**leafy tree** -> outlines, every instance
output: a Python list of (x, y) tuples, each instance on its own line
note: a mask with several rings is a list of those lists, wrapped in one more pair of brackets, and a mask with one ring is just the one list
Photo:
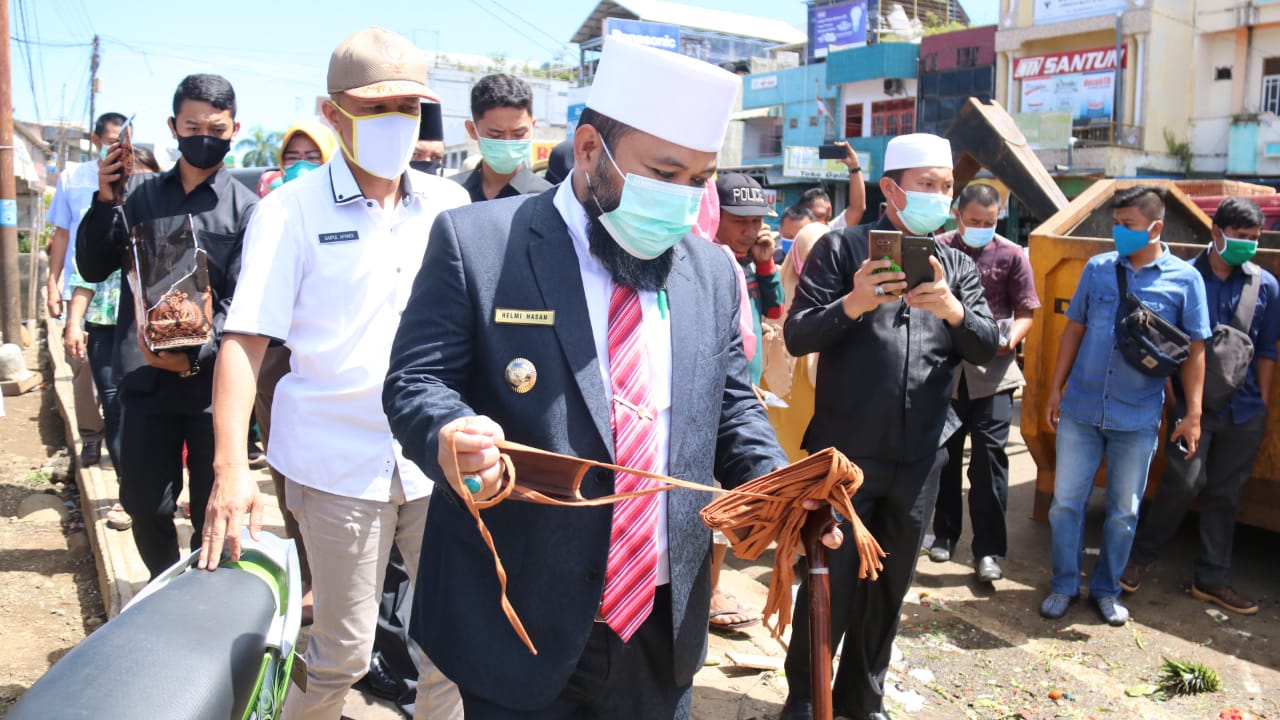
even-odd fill
[(236, 145), (236, 151), (244, 151), (241, 160), (241, 167), (263, 167), (274, 166), (278, 160), (282, 138), (282, 132), (268, 132), (259, 126), (253, 128), (246, 137), (240, 140)]

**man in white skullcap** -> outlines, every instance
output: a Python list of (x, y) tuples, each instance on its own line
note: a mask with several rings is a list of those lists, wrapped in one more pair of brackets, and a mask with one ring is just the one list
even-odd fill
[[(503, 718), (647, 720), (688, 717), (693, 675), (702, 665), (706, 647), (711, 535), (697, 514), (709, 498), (684, 489), (590, 509), (504, 501), (483, 513), (506, 574), (508, 596), (538, 654), (526, 647), (504, 612), (492, 556), (458, 492), (480, 501), (495, 497), (503, 471), (494, 441), (503, 438), (558, 453), (670, 475), (710, 485), (714, 476), (731, 488), (788, 463), (751, 388), (739, 330), (737, 281), (732, 260), (712, 244), (691, 235), (706, 182), (713, 174), (740, 79), (710, 64), (669, 52), (608, 40), (574, 139), (574, 169), (564, 183), (539, 195), (499, 199), (443, 213), (432, 230), (428, 251), (399, 327), (384, 391), (384, 407), (407, 456), (433, 475), (451, 480), (435, 486), (415, 597), (414, 635), (431, 658), (459, 686), (468, 720)], [(652, 482), (633, 474), (590, 470), (579, 487), (586, 498), (644, 488)]]
[[(783, 332), (789, 353), (796, 356), (819, 352), (815, 411), (803, 445), (811, 453), (834, 445), (864, 470), (865, 482), (854, 498), (855, 508), (888, 555), (878, 581), (859, 580), (858, 556), (851, 547), (830, 554), (832, 636), (838, 639), (849, 628), (833, 690), (835, 714), (859, 720), (884, 718), (884, 682), (903, 598), (911, 582), (923, 530), (936, 501), (939, 471), (946, 458), (944, 443), (954, 369), (961, 359), (981, 365), (997, 352), (998, 330), (987, 306), (974, 262), (962, 252), (934, 243), (929, 261), (934, 278), (910, 288), (889, 260), (869, 257), (868, 237), (873, 229), (926, 237), (943, 225), (949, 215), (953, 182), (949, 141), (927, 133), (895, 137), (886, 148), (881, 187), (888, 209), (877, 222), (848, 228), (826, 235), (811, 250)], [(811, 718), (807, 583), (803, 583), (797, 601), (786, 669), (790, 692), (781, 718)]]

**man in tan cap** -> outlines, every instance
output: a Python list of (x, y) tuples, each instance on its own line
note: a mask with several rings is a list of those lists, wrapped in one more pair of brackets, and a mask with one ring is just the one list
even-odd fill
[[(322, 110), (343, 148), (321, 170), (304, 175), (266, 196), (248, 229), (238, 289), (245, 294), (230, 309), (215, 379), (215, 478), (200, 567), (216, 568), (225, 541), (232, 557), (238, 557), (240, 530), (247, 523), (252, 534), (262, 527), (261, 504), (255, 479), (248, 472), (244, 445), (260, 362), (269, 343), (282, 343), (292, 351), (290, 372), (279, 382), (274, 397), (269, 461), (286, 477), (285, 494), (308, 551), (314, 597), (314, 623), (306, 652), (307, 686), (290, 690), (283, 717), (338, 720), (348, 688), (368, 671), (384, 571), (394, 542), (413, 577), (416, 571), (432, 482), (402, 452), (381, 409), (380, 392), (393, 336), (438, 213), (469, 203), (465, 190), (448, 180), (408, 169), (418, 135), (421, 100), (437, 98), (426, 84), (426, 59), (404, 37), (371, 27), (344, 40), (330, 58), (329, 97)], [(415, 715), (420, 718), (461, 718), (461, 706), (456, 690), (424, 656), (421, 664)]]
[[(503, 612), (491, 554), (454, 487), (483, 501), (496, 495), (501, 471), (494, 439), (504, 437), (547, 450), (712, 484), (713, 476), (731, 488), (788, 462), (751, 387), (739, 332), (737, 279), (732, 261), (714, 245), (691, 235), (741, 81), (730, 73), (693, 58), (612, 39), (606, 42), (587, 104), (574, 138), (575, 170), (558, 188), (536, 195), (494, 200), (443, 214), (433, 229), (429, 250), (398, 332), (383, 397), (389, 420), (408, 457), (451, 483), (437, 483), (416, 594), (414, 636), (461, 691), (468, 720), (505, 718), (655, 720), (688, 717), (693, 674), (704, 664), (709, 609), (711, 533), (698, 516), (708, 494), (681, 490), (594, 508), (564, 508), (504, 501), (484, 515), (508, 577), (507, 593), (537, 651), (536, 656), (522, 643)], [(588, 497), (649, 486), (635, 474), (591, 472), (580, 488)]]
[[(830, 556), (832, 637), (847, 634), (833, 692), (835, 714), (863, 720), (883, 720), (884, 682), (903, 598), (910, 585), (923, 531), (936, 499), (939, 471), (947, 457), (943, 442), (954, 370), (960, 359), (981, 364), (995, 356), (998, 335), (973, 261), (959, 251), (933, 243), (933, 279), (908, 289), (904, 273), (889, 270), (890, 260), (869, 258), (868, 234), (875, 229), (927, 236), (943, 225), (949, 215), (953, 182), (949, 141), (935, 135), (915, 134), (895, 137), (888, 143), (880, 185), (889, 209), (879, 221), (830, 233), (816, 243), (809, 255), (784, 328), (787, 350), (795, 356), (819, 352), (815, 412), (805, 437), (804, 449), (814, 452), (834, 445), (862, 468), (866, 480), (854, 499), (855, 508), (888, 555), (878, 581), (858, 580), (858, 556), (847, 547)], [(811, 718), (807, 582), (802, 579), (786, 666), (790, 694), (781, 718), (799, 720)]]

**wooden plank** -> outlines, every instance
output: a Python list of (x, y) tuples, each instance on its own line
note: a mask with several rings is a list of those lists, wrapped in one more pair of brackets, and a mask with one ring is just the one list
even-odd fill
[(15, 396), (24, 394), (39, 386), (41, 381), (41, 376), (37, 373), (31, 373), (27, 378), (20, 380), (13, 380), (0, 382), (0, 392), (5, 396)]
[(725, 657), (736, 666), (752, 669), (771, 671), (783, 669), (784, 658), (756, 654), (742, 653), (735, 651), (725, 651)]

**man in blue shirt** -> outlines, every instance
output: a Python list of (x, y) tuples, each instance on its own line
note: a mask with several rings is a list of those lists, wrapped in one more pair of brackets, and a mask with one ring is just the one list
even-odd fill
[[(1222, 409), (1206, 408), (1202, 420), (1200, 448), (1189, 460), (1180, 452), (1168, 448), (1168, 468), (1136, 538), (1120, 584), (1126, 592), (1136, 592), (1164, 546), (1181, 523), (1193, 498), (1202, 494), (1199, 521), (1200, 544), (1190, 593), (1192, 597), (1237, 613), (1255, 614), (1259, 604), (1235, 591), (1228, 582), (1236, 514), (1242, 488), (1247, 481), (1265, 433), (1268, 413), (1267, 403), (1280, 337), (1280, 286), (1273, 274), (1248, 261), (1255, 254), (1265, 217), (1257, 205), (1246, 199), (1228, 196), (1219, 206), (1213, 218), (1212, 244), (1193, 261), (1206, 286), (1210, 325), (1231, 324), (1247, 284), (1257, 284), (1257, 298), (1248, 332), (1255, 350), (1245, 380)], [(1183, 410), (1185, 394), (1176, 386), (1177, 412)]]
[[(55, 192), (46, 219), (55, 229), (48, 245), (49, 269), (47, 284), (47, 307), (50, 317), (62, 318), (65, 304), (70, 302), (73, 289), (71, 282), (75, 269), (75, 239), (81, 219), (92, 204), (93, 193), (98, 189), (98, 174), (101, 151), (116, 142), (127, 119), (121, 113), (107, 112), (98, 117), (90, 137), (93, 159), (68, 168), (59, 174)], [(72, 371), (75, 410), (78, 434), (82, 443), (80, 466), (96, 465), (100, 460), (105, 423), (99, 408), (100, 399), (95, 393), (94, 370), (89, 363), (68, 353), (65, 358)], [(110, 377), (110, 356), (108, 352), (105, 376)], [(110, 393), (109, 388), (98, 388), (98, 395)]]
[(1117, 346), (1115, 332), (1118, 304), (1123, 303), (1117, 279), (1117, 263), (1125, 274), (1127, 289), (1165, 319), (1181, 328), (1191, 339), (1190, 355), (1179, 370), (1188, 401), (1185, 415), (1172, 434), (1169, 442), (1184, 441), (1189, 459), (1198, 449), (1204, 369), (1204, 339), (1211, 336), (1203, 280), (1193, 266), (1173, 256), (1161, 240), (1165, 211), (1162, 191), (1148, 186), (1137, 186), (1118, 191), (1112, 202), (1116, 251), (1101, 254), (1088, 261), (1067, 312), (1068, 324), (1061, 341), (1046, 410), (1048, 424), (1057, 431), (1055, 492), (1049, 515), (1053, 538), (1051, 591), (1041, 605), (1040, 614), (1049, 619), (1060, 619), (1079, 593), (1084, 512), (1102, 456), (1107, 456), (1106, 516), (1101, 551), (1090, 581), (1090, 597), (1105, 621), (1117, 627), (1126, 623), (1130, 613), (1119, 601), (1119, 577), (1129, 555), (1150, 463), (1157, 445), (1166, 380), (1144, 374), (1126, 361)]

